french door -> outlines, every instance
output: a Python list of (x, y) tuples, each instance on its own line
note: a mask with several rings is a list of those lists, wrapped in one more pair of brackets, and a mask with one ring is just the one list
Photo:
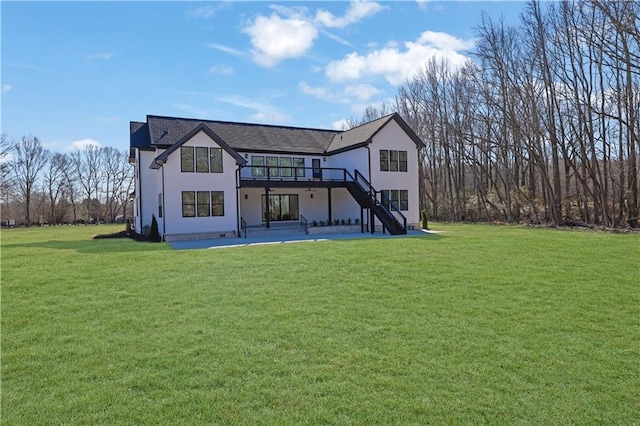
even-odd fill
[[(269, 206), (269, 221), (280, 221), (299, 220), (299, 215), (298, 194), (276, 194), (272, 195), (270, 194), (268, 198)], [(265, 222), (267, 217), (267, 211), (266, 196), (262, 194), (262, 221)]]

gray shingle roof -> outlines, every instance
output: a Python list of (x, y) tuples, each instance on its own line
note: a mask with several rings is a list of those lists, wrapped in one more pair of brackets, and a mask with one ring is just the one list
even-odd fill
[(148, 116), (147, 121), (149, 125), (151, 145), (173, 145), (199, 125), (204, 124), (221, 138), (232, 148), (238, 151), (255, 151), (292, 152), (310, 154), (323, 154), (337, 131), (240, 123)]
[(205, 126), (218, 136), (232, 149), (236, 151), (275, 152), (324, 155), (337, 153), (370, 143), (375, 134), (391, 120), (395, 119), (416, 143), (419, 148), (425, 145), (396, 113), (395, 113), (343, 132), (332, 130), (290, 127), (193, 119), (147, 115), (147, 123), (131, 122), (131, 148), (167, 148), (184, 141), (185, 136), (192, 133), (200, 126)]

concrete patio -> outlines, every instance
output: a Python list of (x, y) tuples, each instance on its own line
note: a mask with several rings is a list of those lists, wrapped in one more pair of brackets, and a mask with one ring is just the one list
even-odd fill
[(242, 247), (265, 245), (327, 241), (336, 240), (361, 239), (387, 239), (427, 237), (433, 232), (421, 230), (411, 230), (402, 235), (392, 235), (385, 233), (377, 232), (373, 234), (369, 233), (345, 233), (323, 234), (317, 235), (300, 233), (302, 232), (293, 229), (291, 230), (280, 230), (276, 231), (271, 234), (262, 234), (245, 238), (239, 237), (233, 237), (210, 239), (182, 241), (173, 241), (168, 243), (176, 250), (205, 249), (210, 249)]

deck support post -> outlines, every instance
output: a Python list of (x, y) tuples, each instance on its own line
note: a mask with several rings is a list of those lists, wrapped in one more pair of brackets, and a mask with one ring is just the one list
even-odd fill
[(269, 188), (265, 186), (265, 226), (266, 228), (270, 228), (270, 207), (269, 192)]
[(361, 233), (364, 233), (364, 210), (362, 206), (360, 208), (360, 219), (361, 229)]
[(370, 213), (369, 223), (370, 225), (370, 233), (373, 234), (374, 234), (375, 230), (375, 216), (373, 210), (374, 209), (369, 209)]
[(330, 226), (331, 225), (333, 221), (332, 216), (332, 194), (331, 187), (328, 187), (328, 222), (330, 222), (326, 225)]

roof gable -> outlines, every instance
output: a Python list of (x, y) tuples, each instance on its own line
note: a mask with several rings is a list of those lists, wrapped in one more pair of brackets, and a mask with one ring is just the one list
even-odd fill
[(392, 120), (396, 121), (407, 135), (413, 140), (418, 148), (423, 148), (424, 144), (397, 112), (345, 131), (267, 125), (180, 118), (148, 115), (146, 123), (131, 122), (130, 133), (130, 149), (167, 149), (166, 156), (162, 154), (156, 158), (162, 164), (170, 154), (199, 131), (203, 131), (234, 157), (238, 161), (242, 160), (237, 152), (251, 152), (282, 153), (306, 155), (331, 155), (368, 145), (379, 131)]
[(209, 137), (213, 140), (224, 150), (230, 155), (236, 159), (236, 164), (241, 165), (245, 164), (246, 160), (241, 156), (223, 140), (203, 123), (201, 123), (193, 129), (177, 142), (173, 144), (161, 154), (155, 158), (150, 167), (155, 170), (160, 167), (165, 163), (170, 155), (200, 132), (204, 132)]
[(393, 120), (397, 122), (403, 130), (416, 144), (417, 148), (423, 148), (425, 145), (401, 117), (398, 113), (393, 113), (345, 131), (335, 136), (326, 152), (330, 154), (334, 154), (370, 144), (374, 136), (379, 133), (381, 129)]

